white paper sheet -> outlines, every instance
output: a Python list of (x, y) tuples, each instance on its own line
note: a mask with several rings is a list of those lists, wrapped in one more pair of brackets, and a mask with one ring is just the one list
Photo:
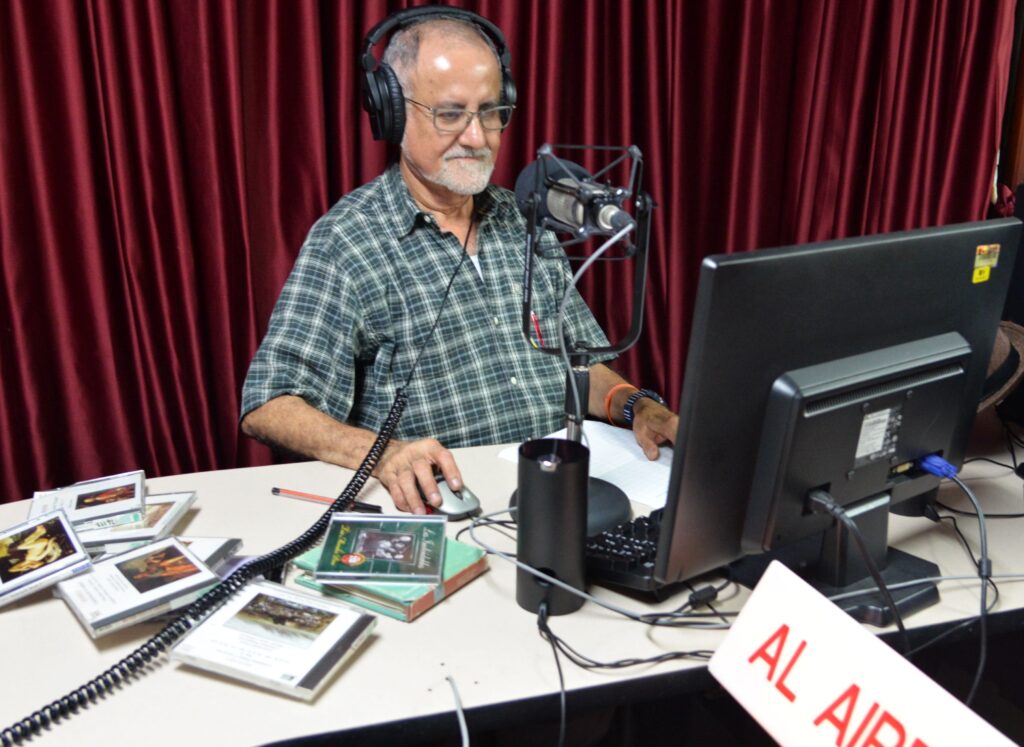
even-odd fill
[[(659, 458), (655, 461), (648, 460), (638, 445), (631, 430), (596, 421), (584, 421), (584, 443), (590, 450), (590, 476), (603, 479), (615, 485), (624, 491), (630, 500), (645, 504), (653, 509), (665, 506), (673, 452), (669, 446), (662, 446)], [(514, 463), (518, 461), (518, 445), (501, 451), (500, 457)], [(565, 438), (567, 430), (563, 429), (547, 436), (551, 438)]]

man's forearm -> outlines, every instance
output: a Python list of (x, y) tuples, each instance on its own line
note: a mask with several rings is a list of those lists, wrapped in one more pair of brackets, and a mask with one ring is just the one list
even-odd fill
[(614, 422), (621, 424), (623, 407), (626, 400), (637, 389), (615, 371), (603, 364), (595, 364), (590, 369), (590, 391), (588, 409), (589, 414), (602, 420), (606, 420), (606, 399), (609, 392), (615, 387), (620, 386), (613, 394), (608, 409), (612, 415)]
[(292, 395), (284, 395), (273, 399), (247, 414), (241, 424), (242, 431), (247, 435), (268, 444), (286, 449), (298, 454), (353, 469), (359, 466), (377, 436), (372, 432), (342, 423), (311, 406), (300, 397)]

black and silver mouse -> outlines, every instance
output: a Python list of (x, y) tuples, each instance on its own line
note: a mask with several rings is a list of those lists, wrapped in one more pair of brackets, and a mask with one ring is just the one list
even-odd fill
[(421, 497), (425, 506), (434, 512), (448, 516), (450, 520), (459, 520), (478, 515), (481, 511), (480, 502), (476, 495), (464, 485), (460, 491), (453, 491), (448, 485), (443, 475), (435, 475), (438, 487), (438, 491), (442, 498), (441, 505), (436, 507), (431, 505), (420, 490)]

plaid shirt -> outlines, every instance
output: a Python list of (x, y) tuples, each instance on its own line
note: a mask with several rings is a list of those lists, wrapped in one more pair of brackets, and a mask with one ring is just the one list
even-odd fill
[[(399, 388), (403, 386), (422, 350), (420, 361), (406, 389), (409, 401), (395, 436), (405, 439), (433, 437), (449, 447), (516, 442), (545, 435), (564, 426), (565, 371), (560, 357), (535, 350), (520, 331), (525, 224), (511, 192), (492, 185), (475, 198), (478, 255), (483, 277), (467, 258), (459, 269), (446, 302), (445, 289), (462, 256), (461, 237), (441, 232), (434, 218), (416, 207), (396, 165), (374, 180), (344, 197), (313, 226), (273, 311), (267, 333), (252, 362), (243, 389), (242, 416), (274, 397), (291, 393), (338, 420), (375, 431), (380, 428)], [(546, 345), (554, 345), (558, 306), (572, 274), (562, 252), (555, 258), (534, 260), (533, 305)], [(567, 310), (567, 338), (607, 346), (607, 340), (580, 297), (575, 294)], [(547, 234), (542, 245), (553, 246), (555, 237)], [(443, 305), (436, 331), (429, 332)]]

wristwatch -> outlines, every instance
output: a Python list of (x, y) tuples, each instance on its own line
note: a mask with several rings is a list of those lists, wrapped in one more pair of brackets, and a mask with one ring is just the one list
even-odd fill
[(628, 397), (623, 407), (623, 417), (626, 423), (632, 423), (634, 419), (634, 407), (637, 401), (643, 398), (651, 398), (660, 404), (665, 405), (665, 401), (660, 395), (653, 391), (648, 389), (639, 389)]

